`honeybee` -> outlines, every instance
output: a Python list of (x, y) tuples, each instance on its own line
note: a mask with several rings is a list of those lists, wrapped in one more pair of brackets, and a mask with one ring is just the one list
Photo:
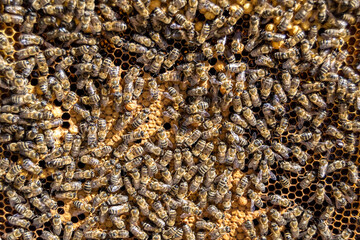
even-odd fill
[(294, 17), (295, 20), (304, 20), (309, 14), (312, 10), (314, 6), (314, 2), (312, 0), (308, 0), (310, 1), (305, 2), (301, 8), (297, 11)]
[(33, 238), (33, 233), (30, 231), (25, 231), (23, 234), (23, 239), (26, 240), (32, 240)]
[(249, 189), (248, 192), (248, 197), (250, 198), (251, 202), (251, 206), (250, 208), (252, 212), (255, 210), (255, 206), (259, 208), (262, 208), (263, 206), (263, 202), (260, 196), (261, 195), (259, 195), (251, 189)]
[(156, 19), (166, 24), (170, 24), (171, 22), (171, 18), (169, 18), (166, 14), (161, 8), (157, 7), (155, 7), (153, 11), (154, 15), (155, 15)]
[(301, 127), (302, 126), (304, 121), (311, 121), (312, 117), (310, 113), (309, 113), (304, 109), (298, 106), (295, 109), (295, 111), (297, 115), (299, 118), (299, 127)]
[(3, 158), (1, 162), (2, 168), (5, 174), (5, 181), (8, 182), (13, 182), (16, 176), (19, 175), (22, 169), (22, 167), (16, 163), (9, 167), (9, 163), (7, 158)]
[(22, 219), (16, 216), (8, 216), (7, 218), (8, 222), (12, 225), (21, 227), (22, 228), (28, 228), (30, 225), (30, 221), (26, 220), (27, 219)]
[(25, 17), (25, 19), (23, 23), (20, 27), (20, 32), (28, 33), (32, 32), (35, 22), (36, 24), (37, 17), (36, 13), (32, 11), (30, 11)]
[(141, 240), (144, 240), (148, 238), (148, 235), (137, 226), (132, 224), (131, 223), (129, 231), (137, 238)]
[(262, 175), (259, 173), (257, 177), (255, 174), (251, 174), (250, 176), (250, 180), (254, 186), (255, 188), (256, 189), (262, 192), (265, 192), (265, 186), (263, 182), (262, 181)]
[(25, 45), (23, 46), (32, 45), (42, 45), (44, 41), (45, 40), (41, 37), (36, 35), (30, 34), (22, 34), (19, 36), (19, 40), (20, 44)]
[(311, 156), (302, 150), (301, 149), (301, 148), (297, 146), (293, 146), (292, 148), (291, 146), (291, 150), (293, 154), (299, 161), (301, 165), (305, 165), (305, 164), (307, 160), (307, 159)]
[[(244, 13), (244, 9), (239, 5), (237, 4), (233, 4), (229, 7), (229, 11), (230, 15), (226, 20), (226, 21), (229, 25), (234, 26), (238, 20), (242, 17)], [(232, 33), (229, 30), (228, 34), (224, 34), (224, 35), (228, 35)]]
[(161, 218), (157, 217), (157, 216), (154, 212), (150, 212), (148, 216), (149, 220), (153, 222), (157, 227), (163, 228), (165, 227), (165, 223)]
[(311, 225), (308, 229), (307, 227), (306, 233), (305, 231), (304, 234), (303, 239), (309, 240), (313, 238), (313, 237), (316, 233), (317, 231), (317, 227), (315, 225)]
[(184, 235), (187, 240), (194, 240), (196, 239), (195, 236), (194, 232), (192, 230), (188, 224), (184, 224), (183, 227)]
[(43, 225), (47, 222), (52, 218), (52, 214), (48, 212), (49, 213), (45, 213), (35, 218), (34, 217), (33, 224), (33, 225), (37, 227), (38, 228)]
[(20, 238), (25, 231), (23, 228), (18, 228), (16, 229), (15, 229), (11, 232), (5, 234), (6, 239), (9, 240), (13, 240), (20, 239)]
[(284, 169), (285, 171), (289, 171), (294, 173), (299, 174), (302, 170), (301, 166), (293, 162), (282, 161), (281, 163), (280, 161), (280, 168)]
[(329, 198), (325, 192), (325, 190), (324, 185), (319, 183), (318, 185), (317, 183), (317, 188), (314, 194), (309, 198), (308, 202), (311, 202), (315, 200), (317, 204), (322, 204), (324, 200), (324, 199), (330, 204), (332, 204), (332, 202), (330, 198)]
[(290, 149), (284, 145), (276, 141), (273, 141), (272, 143), (272, 147), (274, 151), (280, 154), (283, 158), (287, 159), (289, 158), (289, 154), (291, 150), (292, 149)]
[(358, 197), (353, 190), (352, 187), (343, 182), (340, 182), (338, 186), (339, 188), (343, 193), (346, 200), (350, 203), (354, 202), (353, 201), (358, 199)]
[(212, 222), (210, 222), (203, 220), (198, 220), (200, 221), (196, 221), (195, 226), (198, 229), (202, 229), (210, 231), (216, 227), (216, 224)]
[(283, 226), (287, 223), (283, 216), (282, 216), (280, 212), (273, 208), (269, 211), (271, 217), (274, 219), (279, 226)]
[(14, 205), (14, 208), (17, 212), (23, 216), (28, 219), (33, 219), (35, 216), (34, 212), (30, 210), (29, 206), (21, 203)]
[(128, 231), (124, 229), (119, 229), (121, 230), (112, 230), (108, 232), (108, 236), (111, 238), (129, 238), (129, 231)]
[[(261, 98), (264, 100), (268, 98), (271, 92), (272, 86), (273, 88), (274, 81), (273, 79), (268, 77), (269, 78), (266, 78), (262, 79), (261, 84), (261, 88), (260, 92), (261, 94)], [(266, 106), (265, 104), (269, 104), (267, 103), (263, 104)]]
[(314, 217), (312, 216), (314, 216), (312, 211), (307, 209), (303, 212), (303, 214), (299, 222), (299, 228), (302, 230), (306, 229), (308, 226), (309, 221)]
[(226, 70), (232, 73), (238, 73), (243, 72), (247, 69), (247, 65), (245, 63), (241, 62), (234, 62), (236, 63), (231, 63), (227, 64), (225, 68), (226, 68)]
[[(122, 21), (112, 21), (110, 22), (106, 22), (104, 23), (104, 27), (106, 31), (121, 32), (122, 32), (126, 31), (127, 27), (126, 23)], [(135, 38), (134, 40), (136, 41)]]
[(335, 160), (335, 161), (329, 164), (327, 168), (326, 173), (329, 174), (335, 171), (345, 168), (346, 166), (347, 165), (345, 160)]
[(321, 213), (320, 220), (326, 220), (330, 219), (333, 214), (335, 210), (334, 206), (330, 206), (332, 205), (328, 206), (327, 206), (323, 212)]
[[(135, 43), (128, 43), (130, 42), (123, 44), (123, 47), (129, 51), (129, 52), (138, 53), (144, 54), (148, 49), (145, 47), (139, 44)], [(162, 64), (163, 60), (163, 56), (159, 54), (158, 55), (158, 61), (157, 59), (156, 63), (161, 63), (160, 65)], [(156, 60), (156, 57), (155, 58)]]
[(319, 47), (321, 49), (335, 48), (339, 48), (344, 44), (344, 40), (340, 38), (340, 39), (335, 38), (331, 38), (329, 39), (325, 39), (320, 41), (319, 44), (320, 44)]
[(75, 198), (77, 197), (77, 193), (75, 192), (56, 192), (55, 195), (56, 198), (59, 199), (66, 199), (70, 200)]
[(106, 233), (104, 231), (98, 230), (92, 230), (90, 231), (84, 231), (84, 237), (90, 239), (105, 239), (106, 237)]
[(255, 14), (250, 17), (250, 23), (248, 35), (249, 37), (254, 36), (258, 36), (260, 31), (259, 30), (260, 20), (259, 16)]
[(253, 156), (250, 162), (249, 163), (249, 168), (251, 168), (255, 170), (257, 169), (260, 161), (262, 159), (262, 155), (261, 151), (255, 151), (257, 152), (253, 153)]
[(213, 57), (213, 53), (210, 43), (206, 42), (205, 41), (202, 45), (202, 50), (203, 54), (205, 57), (205, 58), (209, 59)]
[(354, 184), (358, 184), (359, 182), (358, 171), (357, 167), (354, 163), (350, 161), (349, 163), (348, 161), (348, 175), (350, 182)]
[(31, 57), (32, 56), (36, 56), (40, 51), (39, 47), (37, 46), (29, 46), (29, 47), (22, 49), (18, 51), (17, 51), (16, 55), (17, 54), (19, 60), (20, 60)]
[[(280, 32), (286, 31), (290, 23), (290, 22), (294, 15), (294, 12), (291, 8), (284, 13), (282, 18), (281, 18), (280, 22), (277, 27)], [(304, 17), (299, 13), (301, 12), (298, 12), (295, 14), (299, 16), (297, 17)], [(307, 13), (304, 13), (304, 11), (303, 9), (302, 14), (305, 14)]]
[[(9, 199), (10, 204), (12, 207), (16, 204), (20, 204), (25, 203), (25, 199), (20, 195), (16, 192), (16, 190), (10, 188), (5, 190), (8, 190), (6, 191), (6, 195)], [(22, 187), (21, 190), (25, 188), (23, 187)]]
[(342, 69), (343, 72), (346, 78), (350, 79), (352, 82), (357, 83), (359, 80), (359, 76), (360, 78), (359, 74), (358, 74), (349, 66), (344, 66)]
[(41, 175), (43, 171), (41, 167), (38, 165), (34, 163), (30, 160), (28, 159), (24, 159), (22, 165), (23, 168), (29, 172), (30, 172), (37, 175)]
[(314, 171), (310, 171), (312, 172), (306, 172), (304, 178), (303, 176), (303, 180), (300, 182), (300, 186), (303, 190), (304, 189), (310, 186), (311, 183), (315, 180), (316, 176)]
[(58, 240), (61, 239), (57, 236), (48, 231), (43, 231), (41, 237), (46, 240)]
[(215, 46), (216, 51), (217, 55), (221, 55), (224, 54), (226, 41), (227, 39), (225, 35), (224, 37), (220, 38), (217, 40), (217, 44)]
[(249, 220), (247, 220), (242, 224), (244, 225), (242, 225), (246, 233), (250, 238), (251, 239), (257, 239), (256, 229), (255, 228), (253, 222)]
[(280, 176), (279, 178), (280, 184), (283, 186), (281, 187), (288, 188), (290, 186), (290, 182), (289, 178), (288, 178), (284, 176)]
[(322, 97), (315, 93), (311, 93), (313, 94), (310, 94), (309, 99), (310, 101), (321, 109), (322, 109), (326, 108), (327, 104), (326, 103)]
[(113, 215), (122, 215), (124, 213), (129, 211), (130, 210), (129, 206), (130, 205), (125, 203), (123, 204), (109, 207), (109, 213)]

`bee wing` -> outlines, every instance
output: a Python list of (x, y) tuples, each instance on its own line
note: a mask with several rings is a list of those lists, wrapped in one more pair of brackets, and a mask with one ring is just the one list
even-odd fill
[(203, 116), (204, 117), (210, 117), (210, 115), (207, 111), (203, 110), (198, 112), (200, 113), (199, 114)]
[(211, 76), (210, 78), (210, 82), (212, 86), (213, 87), (222, 85), (221, 84), (221, 82), (217, 80), (216, 76)]
[(289, 154), (287, 153), (282, 153), (281, 156), (286, 159), (290, 158), (289, 157)]
[(50, 58), (47, 60), (47, 65), (51, 65), (55, 60), (57, 57), (58, 56), (54, 56)]
[(352, 199), (357, 200), (358, 198), (358, 196), (353, 190), (352, 188), (351, 190), (351, 186), (348, 191), (349, 191), (349, 195), (350, 195)]
[(298, 118), (298, 123), (296, 124), (296, 128), (299, 130), (303, 128), (304, 120), (303, 118)]
[(257, 179), (258, 178), (260, 182), (262, 182), (262, 178), (261, 169), (260, 171), (257, 175)]
[(249, 163), (248, 168), (255, 170), (258, 168), (259, 162), (260, 161), (255, 161), (253, 158)]
[(271, 171), (269, 170), (270, 177), (271, 179), (276, 181), (277, 179), (276, 175)]
[(237, 157), (234, 159), (233, 166), (233, 168), (236, 169), (240, 169), (241, 168), (241, 164)]
[(344, 143), (342, 140), (339, 139), (335, 141), (335, 146), (339, 148), (343, 148), (345, 144)]
[(336, 199), (335, 200), (335, 205), (336, 209), (342, 208), (341, 207), (340, 202)]
[(315, 192), (308, 200), (307, 202), (309, 203), (313, 201), (314, 201), (314, 200), (316, 196)]
[(307, 231), (304, 231), (299, 234), (299, 239), (302, 239), (307, 233)]
[(180, 216), (180, 218), (186, 218), (191, 216), (191, 213), (182, 213)]
[(168, 147), (173, 148), (173, 144), (170, 139), (167, 139), (168, 143)]
[(24, 217), (24, 216), (18, 213), (17, 213), (12, 216), (19, 218), (21, 219), (26, 217)]
[(257, 135), (256, 132), (254, 132), (251, 137), (251, 141), (254, 141), (255, 140)]
[(324, 197), (326, 201), (329, 205), (333, 205), (332, 201), (331, 200), (327, 195), (325, 192)]
[(261, 151), (265, 150), (268, 146), (267, 145), (263, 145), (259, 147), (260, 152)]
[(192, 76), (185, 78), (189, 81), (190, 85), (190, 86), (194, 86), (198, 84), (200, 80), (199, 76), (195, 75), (197, 76)]
[(253, 212), (255, 211), (254, 200), (251, 199), (250, 209), (252, 213)]
[(163, 92), (163, 95), (170, 100), (174, 100), (172, 96), (167, 92)]
[(280, 157), (282, 156), (274, 152), (274, 155), (277, 161), (282, 161), (283, 159), (283, 157)]
[(350, 204), (353, 203), (354, 200), (356, 200), (352, 197), (346, 194), (344, 194), (344, 196), (348, 203), (349, 201)]
[(163, 111), (163, 116), (170, 118), (173, 116), (167, 111)]

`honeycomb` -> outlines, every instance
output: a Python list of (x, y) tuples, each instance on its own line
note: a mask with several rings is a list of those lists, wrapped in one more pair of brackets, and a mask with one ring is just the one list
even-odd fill
[[(360, 2), (324, 1), (207, 1), (73, 0), (47, 1), (1, 0), (0, 14), (0, 69), (1, 99), (0, 112), (1, 132), (0, 237), (7, 239), (101, 239), (117, 238), (148, 239), (329, 239), (358, 239), (360, 235), (359, 219), (358, 156), (360, 98), (358, 85), (360, 34), (358, 19)], [(177, 184), (171, 183), (181, 171), (190, 175), (194, 165), (198, 168), (187, 180), (183, 174)], [(145, 158), (154, 160), (159, 172), (148, 175), (152, 168)], [(11, 217), (28, 221), (29, 225), (23, 226), (11, 223)], [(296, 220), (301, 227), (297, 236), (290, 220)], [(149, 205), (151, 216), (143, 209), (139, 198)], [(34, 217), (21, 212), (21, 204), (33, 212)], [(323, 219), (323, 214), (331, 205), (335, 212)], [(127, 199), (112, 205), (118, 193)], [(46, 204), (44, 210), (34, 204), (34, 198)], [(262, 216), (268, 219), (268, 231), (263, 230)], [(31, 48), (36, 52), (24, 57), (20, 54)], [(305, 181), (313, 171), (315, 178), (303, 187)], [(312, 213), (309, 222), (302, 223), (307, 211)], [(124, 231), (125, 237), (113, 237), (117, 230)], [(293, 171), (284, 170), (285, 163), (295, 167)], [(70, 236), (64, 232), (67, 226), (73, 226)], [(154, 186), (156, 182), (164, 183), (165, 190)], [(286, 118), (289, 124), (283, 130), (279, 129)], [(290, 211), (297, 208), (304, 208), (298, 215)], [(275, 142), (280, 143), (285, 152), (276, 149)], [(180, 53), (170, 61), (174, 48)], [(272, 81), (266, 97), (266, 81)], [(154, 203), (158, 203), (166, 209), (155, 209)], [(319, 230), (324, 222), (329, 232)], [(206, 227), (198, 227), (203, 220), (209, 223)], [(301, 102), (304, 97), (311, 103), (307, 106)], [(214, 148), (207, 154), (205, 149), (212, 144)], [(170, 209), (175, 213), (175, 219), (170, 220)], [(316, 196), (324, 188), (323, 199)], [(64, 199), (60, 194), (76, 194)], [(206, 183), (212, 171), (216, 176)], [(252, 150), (257, 139), (261, 145)], [(337, 193), (346, 204), (339, 203)], [(339, 189), (343, 186), (348, 187), (348, 192)], [(165, 173), (170, 173), (172, 180), (167, 179)], [(46, 64), (40, 62), (43, 53)], [(317, 97), (318, 101), (311, 101), (309, 97)], [(143, 151), (137, 157), (135, 149)], [(77, 139), (81, 142), (76, 153)], [(259, 198), (253, 202), (252, 193)], [(106, 191), (107, 197), (98, 199)], [(312, 45), (305, 51), (307, 42)], [(225, 154), (220, 148), (226, 145)], [(13, 169), (21, 165), (19, 172)], [(273, 231), (277, 225), (280, 232)], [(199, 178), (199, 187), (194, 186)], [(318, 116), (324, 117), (317, 123)], [(265, 70), (264, 76), (258, 70)]]

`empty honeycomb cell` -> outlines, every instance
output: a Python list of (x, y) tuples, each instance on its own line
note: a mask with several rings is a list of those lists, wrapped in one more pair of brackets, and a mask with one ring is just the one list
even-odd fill
[(62, 114), (61, 118), (64, 120), (69, 120), (70, 118), (70, 114), (66, 112)]
[(71, 222), (76, 223), (78, 222), (78, 218), (76, 217), (71, 217)]
[(358, 40), (357, 40), (354, 45), (355, 49), (359, 49), (360, 47), (360, 41)]

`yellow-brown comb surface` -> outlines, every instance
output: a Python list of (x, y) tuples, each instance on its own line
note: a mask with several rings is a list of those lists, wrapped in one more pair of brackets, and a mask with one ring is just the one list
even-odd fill
[(343, 1), (282, 1), (174, 0), (170, 1), (124, 0), (0, 0), (0, 144), (0, 237), (4, 239), (187, 239), (356, 239), (360, 234), (358, 156), (360, 121), (359, 63), (360, 33), (359, 27), (360, 4), (359, 0)]

